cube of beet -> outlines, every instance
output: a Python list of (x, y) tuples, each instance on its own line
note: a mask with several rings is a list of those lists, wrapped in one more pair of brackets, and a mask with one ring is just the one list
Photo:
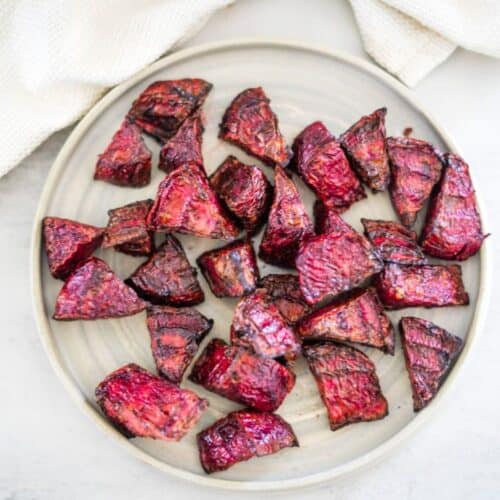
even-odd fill
[(258, 457), (273, 454), (287, 447), (299, 446), (297, 439), (290, 425), (279, 416), (271, 413), (264, 413), (251, 410), (241, 410), (233, 412), (222, 418), (198, 434), (197, 439), (201, 464), (206, 473), (210, 473), (225, 470), (237, 463), (248, 460), (253, 457)]
[(145, 309), (146, 303), (139, 298), (134, 290), (125, 285), (108, 266), (104, 261), (95, 257), (91, 257), (70, 274), (57, 296), (53, 318), (57, 320), (91, 320), (127, 316), (135, 314)]
[(142, 137), (138, 128), (132, 123), (125, 119), (104, 152), (99, 156), (95, 169), (94, 180), (102, 180), (119, 186), (140, 187), (149, 184), (151, 175), (151, 152), (147, 147)]
[(223, 247), (208, 251), (198, 257), (197, 262), (211, 289), (215, 296), (220, 297), (240, 297), (249, 293), (255, 290), (259, 277), (259, 273), (254, 250), (250, 241), (246, 240), (239, 240)]
[(152, 352), (159, 373), (175, 384), (179, 384), (185, 371), (196, 353), (201, 342), (211, 329), (213, 325), (213, 320), (207, 318), (193, 308), (176, 308), (168, 306), (153, 306), (147, 309), (147, 324), (151, 339)]
[(269, 166), (287, 166), (291, 157), (291, 153), (278, 127), (278, 120), (270, 106), (270, 101), (261, 87), (247, 89), (236, 96), (225, 112), (220, 127), (219, 137), (238, 146), (249, 154), (255, 156)]
[(108, 375), (97, 387), (95, 391), (97, 402), (104, 413), (116, 427), (128, 437), (141, 437), (174, 441), (179, 441), (197, 422), (208, 405), (208, 401), (200, 398), (192, 391), (180, 388), (166, 380), (153, 375), (146, 370), (135, 364), (131, 363), (122, 367)]
[(197, 271), (190, 264), (179, 241), (172, 235), (166, 235), (165, 241), (149, 259), (144, 263), (126, 280), (127, 284), (135, 289), (140, 296), (155, 304), (164, 304), (176, 306), (184, 306), (200, 304), (204, 299), (204, 294), (196, 277)]
[(49, 267), (52, 276), (58, 279), (65, 279), (76, 267), (80, 263), (87, 259), (101, 244), (104, 233), (103, 229), (68, 219), (56, 217), (45, 217), (43, 220), (43, 239)]
[(276, 411), (295, 384), (295, 375), (286, 367), (273, 359), (260, 357), (241, 347), (227, 345), (222, 339), (213, 339), (208, 345), (196, 362), (189, 377), (192, 382), (202, 385), (206, 389), (229, 399), (262, 411)]

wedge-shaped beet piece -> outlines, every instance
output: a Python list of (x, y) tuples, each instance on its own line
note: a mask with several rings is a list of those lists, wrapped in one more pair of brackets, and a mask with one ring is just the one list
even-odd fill
[(295, 140), (293, 146), (295, 167), (304, 181), (316, 194), (321, 201), (328, 207), (341, 212), (346, 210), (355, 202), (366, 197), (362, 185), (350, 167), (349, 163), (340, 145), (322, 122), (314, 122), (303, 130)]
[(475, 193), (469, 173), (468, 165), (458, 156), (450, 153), (445, 155), (446, 164), (440, 184), (439, 191), (432, 200), (427, 216), (427, 220), (422, 233), (422, 247), (426, 253), (438, 258), (464, 261), (478, 252), (485, 237), (482, 231), (480, 217), (477, 207)]
[(151, 152), (147, 147), (142, 137), (138, 128), (132, 123), (125, 119), (104, 152), (98, 158), (94, 175), (94, 180), (102, 180), (119, 186), (140, 187), (149, 184), (151, 175)]
[(427, 260), (421, 249), (417, 243), (417, 236), (415, 232), (407, 228), (398, 222), (366, 219), (362, 218), (361, 221), (364, 227), (365, 234), (375, 248), (378, 254), (384, 262), (396, 263), (406, 265), (417, 265), (426, 264)]
[(160, 183), (154, 204), (149, 213), (147, 220), (148, 227), (152, 230), (160, 232), (177, 232), (202, 237), (220, 239), (233, 239), (239, 234), (239, 230), (226, 214), (215, 193), (210, 186), (205, 174), (197, 163), (191, 163), (180, 166), (173, 171)]
[(295, 375), (286, 367), (273, 359), (267, 358), (262, 358), (239, 346), (230, 346), (220, 339), (213, 339), (202, 354), (197, 360), (189, 377), (192, 382), (202, 385), (206, 389), (234, 401), (244, 404), (261, 411), (276, 411), (295, 384)]
[(128, 285), (135, 289), (140, 296), (155, 304), (164, 304), (178, 306), (196, 305), (204, 301), (204, 294), (196, 277), (197, 271), (190, 264), (179, 241), (172, 235), (166, 235), (165, 241), (150, 258), (137, 269), (126, 281)]
[(281, 167), (275, 167), (275, 179), (274, 196), (265, 231), (259, 249), (259, 257), (267, 263), (280, 266), (293, 268), (295, 259), (301, 240), (313, 235), (313, 227), (296, 186), (293, 181)]
[(197, 439), (201, 464), (206, 473), (211, 473), (225, 470), (239, 462), (246, 461), (253, 457), (258, 457), (273, 454), (287, 447), (299, 446), (298, 441), (290, 425), (279, 416), (271, 413), (264, 413), (251, 410), (240, 410), (229, 414), (198, 434)]
[(175, 384), (180, 384), (185, 371), (196, 353), (201, 342), (213, 326), (213, 320), (207, 318), (193, 308), (178, 308), (167, 306), (153, 306), (147, 309), (147, 324), (151, 339), (151, 345), (154, 359), (159, 373)]
[(95, 257), (91, 257), (70, 274), (57, 296), (53, 318), (57, 320), (90, 320), (112, 318), (133, 315), (145, 309), (147, 304), (139, 298), (133, 289), (124, 284), (103, 260)]
[(97, 387), (95, 391), (97, 402), (104, 413), (117, 428), (128, 437), (141, 437), (174, 441), (180, 441), (197, 422), (208, 405), (208, 401), (202, 399), (190, 390), (182, 389), (168, 381), (152, 374), (138, 365), (132, 363), (122, 367), (108, 375)]
[(255, 156), (269, 166), (287, 166), (291, 157), (291, 153), (278, 127), (278, 120), (270, 106), (270, 101), (261, 87), (247, 89), (236, 96), (224, 114), (220, 128), (219, 137), (238, 146), (249, 154)]
[(271, 358), (284, 358), (288, 360), (295, 360), (301, 349), (300, 343), (293, 329), (289, 326), (277, 307), (264, 289), (258, 289), (253, 293), (241, 299), (236, 308), (231, 325), (231, 344), (238, 345), (251, 349), (258, 355)]
[(233, 156), (228, 156), (225, 160), (210, 177), (210, 183), (231, 214), (235, 217), (242, 227), (251, 235), (256, 233), (260, 228), (268, 212), (272, 199), (272, 187), (261, 169), (256, 166), (244, 164)]
[(440, 158), (434, 147), (425, 141), (411, 138), (389, 137), (386, 142), (391, 168), (392, 177), (389, 190), (393, 205), (402, 223), (409, 227), (413, 225), (419, 212), (430, 195), (434, 186), (438, 181), (441, 175), (442, 165)]
[(386, 136), (385, 122), (386, 108), (379, 108), (371, 114), (363, 117), (353, 125), (340, 137), (340, 141), (353, 167), (359, 176), (368, 187), (375, 191), (384, 191), (388, 186), (390, 179), (390, 171), (388, 157), (385, 144)]
[(384, 312), (383, 307), (374, 289), (370, 288), (368, 290), (358, 292), (346, 300), (327, 306), (316, 311), (302, 320), (297, 327), (297, 332), (303, 340), (327, 340), (356, 343), (380, 349), (390, 354), (394, 354), (395, 342), (395, 334), (391, 322)]
[(257, 265), (255, 253), (251, 242), (247, 240), (238, 240), (223, 247), (208, 251), (198, 257), (197, 262), (211, 289), (215, 296), (220, 297), (240, 297), (252, 292), (256, 288), (259, 277), (259, 271)]
[(429, 321), (414, 317), (403, 317), (399, 324), (406, 364), (412, 388), (414, 406), (414, 410), (418, 411), (425, 407), (434, 397), (448, 374), (463, 345), (462, 339), (448, 332)]
[(400, 266), (396, 264), (387, 264), (382, 272), (377, 278), (376, 283), (378, 295), (387, 309), (399, 309), (407, 307), (434, 307), (458, 305), (467, 305), (470, 299), (463, 286), (461, 267), (457, 265), (432, 265), (410, 266)]
[(49, 269), (53, 277), (60, 279), (65, 279), (75, 268), (80, 263), (87, 259), (101, 244), (104, 233), (103, 229), (68, 219), (56, 217), (45, 217), (43, 220), (43, 231), (44, 245), (48, 261)]
[(153, 83), (145, 89), (133, 104), (127, 116), (136, 123), (141, 129), (161, 142), (166, 141), (175, 134), (183, 122), (201, 106), (213, 85), (201, 79), (180, 79), (182, 80), (158, 81)]

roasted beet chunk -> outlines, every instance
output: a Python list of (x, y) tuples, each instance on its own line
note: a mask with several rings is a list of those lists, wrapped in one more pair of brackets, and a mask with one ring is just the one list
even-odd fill
[(139, 298), (135, 292), (121, 281), (103, 260), (92, 257), (79, 266), (67, 279), (57, 297), (53, 318), (57, 320), (91, 320), (127, 316), (135, 314), (145, 309), (146, 303)]
[(219, 137), (238, 146), (249, 154), (255, 156), (269, 166), (287, 166), (291, 157), (291, 152), (278, 128), (278, 119), (271, 109), (269, 99), (261, 87), (247, 89), (236, 96), (224, 114), (220, 128)]
[(151, 257), (134, 272), (126, 282), (130, 286), (134, 288), (140, 296), (153, 303), (179, 306), (200, 304), (204, 299), (204, 294), (196, 277), (197, 271), (190, 264), (179, 241), (172, 235), (166, 235), (165, 241)]
[(413, 317), (405, 317), (400, 320), (400, 330), (407, 369), (412, 387), (414, 410), (418, 411), (425, 407), (435, 396), (450, 370), (453, 363), (461, 351), (463, 344), (463, 340), (429, 321)]
[(328, 130), (322, 122), (314, 122), (303, 130), (295, 140), (293, 146), (295, 167), (304, 181), (316, 194), (325, 205), (340, 212), (347, 210), (351, 204), (366, 197), (363, 189), (357, 177), (351, 169), (348, 161), (340, 145)]
[(197, 422), (208, 405), (207, 401), (198, 397), (194, 392), (180, 388), (173, 384), (150, 373), (136, 364), (128, 364), (108, 375), (97, 387), (95, 393), (98, 405), (115, 426), (128, 437), (136, 436), (171, 441), (179, 441)]
[(246, 165), (233, 156), (228, 156), (225, 161), (221, 164), (210, 178), (210, 183), (229, 211), (250, 235), (255, 234), (262, 225), (267, 214), (272, 200), (272, 187), (261, 169), (253, 165)]
[(104, 230), (100, 228), (75, 221), (67, 219), (55, 217), (45, 217), (43, 220), (43, 232), (44, 244), (50, 271), (53, 276), (58, 279), (65, 279), (75, 268), (80, 263), (88, 258), (100, 245), (103, 238)]
[(239, 346), (230, 346), (220, 339), (213, 339), (196, 362), (189, 377), (192, 382), (202, 385), (206, 389), (234, 401), (244, 404), (261, 411), (275, 411), (281, 404), (293, 387), (295, 382), (295, 375), (287, 368), (275, 360), (268, 358), (262, 358)]
[(151, 173), (151, 153), (145, 144), (141, 136), (139, 129), (132, 123), (125, 119), (120, 128), (115, 134), (104, 152), (99, 157), (96, 166), (94, 176), (94, 180), (102, 180), (119, 186), (140, 187), (149, 184)]
[(160, 81), (155, 82), (146, 88), (133, 104), (128, 115), (141, 129), (161, 142), (166, 141), (175, 134), (183, 122), (202, 105), (213, 85), (201, 79), (181, 79), (183, 80)]
[(440, 178), (442, 167), (441, 161), (434, 147), (425, 141), (409, 138), (401, 138), (389, 137), (386, 142), (391, 166), (392, 178), (389, 190), (394, 207), (402, 223), (409, 227), (413, 225), (419, 212), (430, 195), (433, 188)]
[(147, 311), (147, 325), (150, 333), (153, 356), (159, 373), (175, 384), (180, 384), (184, 373), (197, 351), (200, 343), (213, 326), (213, 320), (207, 318), (193, 308), (176, 308), (168, 306), (152, 306)]
[(293, 330), (287, 323), (277, 307), (264, 289), (258, 289), (252, 294), (242, 299), (236, 307), (231, 326), (231, 344), (238, 345), (251, 349), (257, 354), (264, 357), (277, 358), (283, 357), (288, 360), (294, 360), (300, 352), (300, 344)]
[(240, 297), (249, 293), (255, 290), (259, 276), (259, 272), (253, 247), (250, 241), (244, 240), (240, 240), (217, 249), (208, 251), (203, 254), (196, 260), (211, 289), (215, 296), (220, 297)]
[(303, 347), (303, 350), (315, 379), (323, 401), (326, 406), (331, 429), (336, 430), (345, 425), (356, 422), (378, 420), (388, 415), (388, 404), (381, 391), (374, 364), (365, 354), (354, 348), (326, 342)]
[(417, 236), (415, 232), (396, 222), (390, 221), (363, 219), (361, 221), (364, 227), (365, 234), (375, 248), (378, 254), (384, 262), (395, 263), (405, 265), (417, 265), (426, 264), (427, 260), (421, 249), (417, 244)]
[(147, 222), (149, 229), (160, 232), (177, 232), (202, 237), (220, 239), (234, 239), (239, 233), (238, 229), (225, 213), (215, 193), (210, 186), (205, 174), (197, 164), (191, 163), (180, 166), (173, 171), (160, 183), (154, 204), (148, 215)]
[(377, 278), (376, 282), (378, 295), (387, 309), (399, 309), (407, 307), (436, 307), (452, 305), (468, 305), (469, 297), (464, 288), (460, 265), (433, 265), (411, 266), (400, 266), (396, 264), (387, 264), (382, 272)]
[(198, 434), (197, 438), (201, 464), (206, 473), (211, 473), (225, 470), (237, 463), (245, 461), (251, 458), (273, 454), (287, 447), (298, 446), (298, 441), (290, 425), (279, 416), (271, 413), (263, 413), (251, 410), (240, 410), (229, 414)]
[(296, 254), (301, 240), (313, 234), (313, 227), (295, 184), (281, 167), (275, 167), (275, 179), (274, 198), (268, 218), (268, 222), (259, 249), (259, 257), (267, 263), (280, 266), (293, 268)]
[(444, 259), (458, 260), (463, 261), (478, 252), (485, 237), (481, 228), (481, 222), (477, 207), (474, 189), (470, 178), (468, 165), (458, 156), (450, 153), (444, 156), (446, 164), (438, 192), (431, 202), (422, 236), (422, 246), (425, 252), (432, 256)]
[(328, 340), (357, 343), (380, 349), (390, 354), (394, 354), (395, 340), (394, 330), (388, 317), (384, 314), (382, 306), (374, 289), (370, 289), (356, 293), (353, 297), (318, 310), (303, 319), (297, 327), (297, 331), (303, 340)]
[(375, 111), (371, 114), (363, 117), (350, 128), (340, 137), (340, 141), (350, 161), (357, 173), (366, 185), (371, 189), (375, 191), (384, 191), (388, 186), (390, 179), (390, 172), (388, 159), (385, 142), (386, 137), (385, 122), (386, 108), (382, 108)]

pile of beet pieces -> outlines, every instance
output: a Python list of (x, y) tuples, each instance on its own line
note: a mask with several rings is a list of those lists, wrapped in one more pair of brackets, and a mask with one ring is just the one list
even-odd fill
[[(336, 139), (321, 121), (308, 125), (288, 148), (279, 130), (277, 119), (262, 88), (246, 89), (233, 100), (223, 117), (219, 135), (274, 169), (274, 188), (259, 167), (244, 164), (231, 155), (208, 178), (202, 160), (203, 105), (212, 85), (200, 79), (154, 82), (138, 97), (104, 153), (98, 159), (94, 178), (122, 186), (142, 186), (150, 182), (151, 154), (140, 134), (145, 132), (161, 142), (160, 166), (166, 173), (154, 200), (139, 201), (109, 211), (109, 222), (105, 229), (55, 217), (44, 218), (43, 232), (50, 271), (55, 278), (66, 280), (56, 300), (54, 320), (87, 320), (127, 316), (146, 310), (153, 354), (160, 377), (132, 363), (112, 372), (96, 389), (97, 402), (109, 419), (126, 435), (179, 441), (199, 419), (209, 402), (178, 385), (213, 323), (192, 307), (205, 299), (196, 274), (174, 232), (232, 242), (199, 255), (197, 262), (215, 297), (240, 297), (230, 328), (230, 344), (213, 338), (193, 366), (188, 379), (210, 391), (247, 406), (218, 421), (198, 434), (201, 463), (207, 473), (223, 470), (240, 461), (299, 445), (290, 425), (274, 413), (295, 385), (293, 362), (301, 353), (307, 360), (327, 410), (332, 431), (353, 422), (381, 419), (389, 412), (372, 360), (350, 343), (376, 348), (394, 355), (395, 332), (384, 310), (416, 306), (431, 307), (469, 304), (458, 265), (429, 264), (426, 256), (463, 261), (478, 252), (484, 238), (467, 164), (455, 154), (442, 154), (422, 139), (385, 137), (385, 108), (364, 117)], [(399, 325), (416, 412), (426, 406), (435, 395), (462, 348), (462, 340), (424, 319), (404, 316)], [(400, 222), (362, 219), (365, 235), (358, 233), (338, 215), (366, 196), (362, 183), (374, 191), (388, 190)], [(91, 255), (100, 246), (148, 259), (123, 283), (104, 261)], [(298, 274), (277, 274), (260, 277), (250, 236), (258, 232), (267, 221), (258, 253), (263, 262), (296, 270)], [(296, 172), (317, 196), (314, 227), (309, 218), (291, 174)], [(431, 199), (424, 228), (419, 240), (411, 227), (427, 200)], [(167, 233), (163, 243), (155, 249), (154, 233)], [(242, 229), (247, 235), (235, 241)]]

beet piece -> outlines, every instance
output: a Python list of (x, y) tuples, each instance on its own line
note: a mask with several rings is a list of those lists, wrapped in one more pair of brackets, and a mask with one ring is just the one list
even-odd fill
[(290, 361), (296, 359), (301, 349), (300, 342), (292, 329), (287, 323), (265, 289), (257, 289), (254, 293), (241, 299), (236, 308), (231, 325), (231, 343), (253, 350), (257, 355), (268, 358), (284, 358)]
[(396, 264), (387, 264), (382, 272), (377, 278), (376, 283), (378, 294), (386, 309), (399, 309), (407, 307), (438, 307), (452, 305), (468, 305), (469, 297), (464, 288), (461, 269), (459, 265), (432, 265), (410, 266), (400, 266)]
[(425, 252), (437, 258), (463, 261), (478, 252), (485, 237), (482, 231), (480, 216), (477, 208), (477, 204), (468, 166), (459, 156), (450, 153), (445, 155), (446, 164), (437, 194), (432, 200), (427, 216), (427, 220), (422, 233), (422, 246)]
[(212, 88), (212, 84), (201, 79), (180, 79), (182, 80), (157, 81), (148, 86), (134, 102), (127, 116), (138, 125), (142, 130), (161, 142), (166, 141), (175, 134), (183, 122), (201, 106)]
[(395, 263), (405, 265), (421, 265), (427, 263), (427, 259), (416, 242), (417, 236), (415, 232), (407, 228), (398, 222), (366, 219), (362, 218), (361, 221), (364, 227), (365, 234), (375, 248), (378, 254), (384, 262)]
[(374, 364), (364, 353), (352, 347), (325, 342), (302, 347), (304, 354), (309, 364), (310, 369), (314, 376), (322, 399), (327, 409), (331, 430), (336, 430), (348, 424), (352, 423), (382, 419), (388, 414), (388, 404), (382, 393)]
[(293, 268), (296, 254), (301, 240), (313, 234), (313, 227), (297, 189), (293, 181), (281, 167), (275, 167), (275, 184), (273, 201), (264, 234), (262, 238), (259, 250), (259, 257), (266, 262), (274, 265)]
[(303, 340), (327, 340), (356, 343), (380, 349), (393, 356), (395, 347), (395, 334), (391, 323), (384, 311), (381, 303), (374, 289), (370, 288), (366, 290), (360, 291), (346, 300), (325, 307), (314, 312), (302, 320), (297, 327), (297, 332)]
[(453, 363), (458, 356), (463, 346), (462, 339), (448, 332), (429, 321), (414, 317), (403, 317), (399, 324), (406, 364), (412, 388), (414, 407), (415, 412), (421, 410), (433, 399), (449, 372)]
[(138, 365), (130, 363), (109, 374), (96, 388), (95, 393), (97, 402), (104, 413), (118, 429), (128, 437), (144, 437), (169, 441), (179, 441), (197, 422), (208, 405), (208, 401), (202, 399), (190, 390), (180, 388), (166, 380), (152, 374)]
[(236, 96), (225, 112), (220, 127), (219, 137), (238, 146), (247, 153), (256, 157), (266, 164), (273, 167), (278, 165), (285, 167), (289, 162), (292, 155), (278, 127), (278, 120), (270, 106), (270, 101), (261, 87), (247, 89)]
[(197, 273), (196, 269), (191, 266), (185, 254), (181, 244), (173, 235), (166, 235), (165, 241), (152, 256), (135, 271), (126, 281), (128, 285), (135, 289), (140, 296), (149, 301), (156, 304), (164, 304), (176, 306), (186, 306), (199, 304), (204, 301), (204, 294), (196, 277)]
[(228, 345), (222, 339), (212, 339), (196, 362), (189, 377), (192, 382), (202, 385), (206, 389), (234, 401), (244, 404), (261, 411), (276, 411), (295, 384), (295, 375), (285, 366), (270, 358), (261, 358), (241, 347)]
[(197, 439), (201, 464), (206, 473), (211, 473), (226, 470), (238, 462), (246, 461), (253, 457), (258, 457), (273, 454), (287, 447), (299, 446), (297, 439), (290, 425), (279, 416), (271, 413), (263, 413), (251, 410), (240, 410), (229, 414), (198, 434)]
[(197, 258), (197, 262), (215, 297), (240, 297), (252, 292), (256, 287), (259, 276), (255, 253), (250, 241), (246, 240), (238, 240), (223, 247), (205, 252)]
[(49, 269), (53, 277), (59, 279), (65, 279), (75, 268), (80, 263), (87, 259), (101, 244), (104, 233), (104, 229), (67, 219), (56, 217), (45, 217), (42, 222), (43, 230), (44, 245), (47, 257)]
[(151, 346), (154, 359), (159, 373), (175, 384), (179, 384), (187, 368), (197, 351), (200, 343), (212, 328), (214, 321), (205, 317), (194, 308), (176, 308), (168, 306), (153, 306), (147, 309), (147, 324), (151, 339)]
[(147, 147), (142, 137), (138, 128), (132, 123), (125, 119), (104, 152), (100, 154), (95, 169), (94, 180), (102, 180), (115, 185), (133, 187), (141, 187), (149, 184), (151, 176), (151, 152)]
[(269, 210), (272, 199), (272, 187), (261, 169), (253, 165), (246, 165), (233, 156), (228, 156), (225, 160), (210, 177), (210, 183), (229, 211), (250, 235), (255, 234), (260, 228)]
[(389, 137), (386, 142), (391, 168), (392, 178), (389, 190), (393, 205), (401, 221), (405, 226), (410, 227), (414, 224), (419, 212), (430, 195), (434, 186), (439, 180), (442, 168), (442, 164), (438, 154), (433, 146), (424, 141), (411, 138), (401, 138)]
[(318, 197), (327, 207), (341, 212), (347, 210), (353, 203), (366, 197), (362, 185), (350, 167), (349, 163), (340, 145), (328, 130), (323, 123), (318, 121), (313, 123), (304, 129), (296, 138), (293, 145), (295, 167), (306, 184), (315, 192)]
[(238, 229), (226, 214), (210, 185), (204, 173), (196, 163), (189, 163), (179, 167), (166, 176), (159, 186), (156, 199), (149, 213), (147, 220), (148, 227), (152, 230), (160, 232), (177, 232), (202, 237), (221, 239), (234, 239), (239, 233)]
[(70, 274), (57, 296), (53, 318), (57, 320), (90, 320), (112, 318), (133, 315), (145, 309), (146, 303), (140, 299), (134, 291), (123, 283), (103, 260), (95, 257), (91, 257)]

